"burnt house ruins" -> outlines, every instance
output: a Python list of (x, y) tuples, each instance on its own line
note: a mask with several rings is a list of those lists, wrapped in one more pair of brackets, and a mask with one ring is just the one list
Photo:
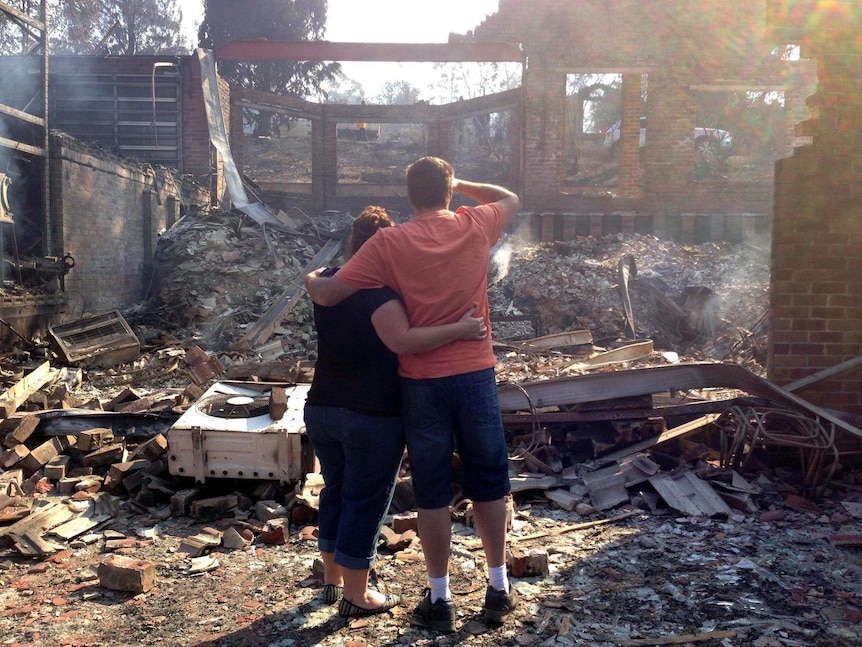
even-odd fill
[[(438, 46), (313, 43), (229, 43), (214, 53), (216, 59), (246, 56), (324, 60), (452, 60), (517, 61), (522, 67), (522, 87), (499, 94), (438, 106), (323, 105), (248, 91), (217, 81), (221, 110), (238, 168), (243, 168), (242, 111), (255, 106), (310, 120), (310, 180), (303, 186), (262, 186), (264, 203), (298, 195), (310, 212), (354, 209), (372, 199), (385, 204), (398, 191), (390, 185), (345, 185), (338, 178), (337, 124), (360, 122), (411, 122), (425, 124), (427, 154), (451, 155), (459, 122), (486, 113), (506, 116), (505, 182), (522, 194), (529, 237), (540, 242), (611, 233), (644, 233), (678, 241), (741, 240), (762, 232), (772, 233), (772, 309), (768, 375), (782, 383), (860, 355), (859, 281), (850, 264), (858, 255), (858, 178), (853, 170), (856, 76), (850, 35), (841, 31), (859, 9), (850, 2), (835, 14), (819, 11), (815, 3), (768, 1), (701, 12), (696, 3), (566, 2), (551, 0), (531, 4), (501, 0), (498, 12), (465, 35)], [(191, 210), (230, 201), (221, 154), (211, 145), (197, 57), (52, 57), (36, 42), (36, 55), (3, 58), (2, 114), (5, 280), (50, 286), (36, 297), (4, 296), (4, 315), (21, 332), (62, 312), (65, 319), (132, 304), (146, 295), (158, 232)], [(704, 174), (695, 139), (699, 128), (727, 126), (697, 112), (714, 97), (758, 91), (780, 94), (785, 105), (780, 132), (771, 136), (769, 173), (738, 173), (755, 155), (731, 155)], [(586, 181), (588, 149), (603, 136), (584, 127), (595, 89), (566, 90), (573, 73), (617, 74), (621, 81), (613, 186)], [(858, 369), (814, 387), (807, 394), (820, 404), (858, 413), (862, 404)], [(9, 9), (7, 14), (39, 35), (39, 18)], [(797, 46), (802, 55), (794, 60), (775, 55), (781, 46)], [(735, 132), (735, 146), (745, 148), (744, 133)]]
[[(862, 605), (856, 569), (839, 560), (840, 548), (861, 546), (862, 287), (856, 265), (862, 249), (862, 69), (861, 2), (695, 0), (499, 0), (498, 10), (470, 32), (437, 44), (236, 41), (186, 56), (51, 56), (45, 45), (45, 0), (26, 13), (0, 0), (0, 11), (27, 34), (25, 54), (0, 57), (0, 316), (5, 391), (0, 396), (0, 548), (60, 562), (73, 542), (76, 559), (101, 565), (74, 585), (127, 592), (156, 619), (141, 621), (123, 605), (97, 603), (99, 623), (90, 622), (94, 597), (74, 598), (84, 612), (38, 614), (35, 578), (55, 573), (2, 563), (13, 607), (2, 620), (52, 639), (76, 622), (81, 644), (101, 644), (86, 632), (109, 617), (133, 640), (191, 644), (273, 644), (275, 632), (249, 625), (258, 608), (287, 614), (292, 644), (322, 644), (306, 580), (291, 588), (275, 578), (307, 571), (320, 478), (301, 423), (316, 341), (300, 277), (339, 255), (344, 217), (376, 202), (396, 213), (406, 209), (401, 169), (389, 153), (440, 155), (472, 171), (465, 149), (481, 149), (491, 160), (478, 177), (510, 186), (523, 198), (514, 238), (529, 242), (509, 280), (492, 274), (491, 293), (502, 417), (511, 448), (513, 548), (509, 567), (527, 601), (510, 645), (601, 636), (614, 644), (720, 641), (773, 622), (778, 642), (804, 644), (814, 636), (858, 641)], [(499, 62), (519, 67), (520, 85), (501, 92), (433, 105), (328, 104), (234, 87), (217, 73), (220, 60)], [(757, 352), (757, 373), (734, 361), (678, 361), (691, 339), (721, 326), (710, 291), (692, 277), (724, 263), (735, 266), (723, 277), (729, 291), (756, 295), (769, 342)], [(380, 533), (386, 576), (419, 582), (410, 486), (399, 478), (393, 516)], [(288, 174), (253, 174), (267, 140), (246, 134), (251, 112), (277, 114), (292, 126), (282, 139), (305, 155)], [(452, 505), (463, 578), (473, 575), (470, 503)], [(344, 156), (393, 141), (380, 166), (353, 177), (344, 172)], [(380, 617), (364, 631), (369, 643), (417, 644)], [(639, 298), (662, 311), (652, 324), (667, 346), (644, 337)], [(119, 313), (137, 314), (158, 300), (151, 317), (171, 326), (128, 325)], [(48, 334), (62, 369), (52, 368), (37, 345), (16, 343)], [(503, 634), (481, 629), (470, 640), (478, 645), (503, 645)], [(573, 325), (585, 311), (607, 339)], [(498, 323), (531, 330), (535, 335), (497, 336)], [(187, 636), (235, 631), (235, 643)], [(157, 576), (172, 595), (151, 594)], [(676, 260), (699, 260), (695, 273)], [(756, 265), (739, 249), (758, 250)]]

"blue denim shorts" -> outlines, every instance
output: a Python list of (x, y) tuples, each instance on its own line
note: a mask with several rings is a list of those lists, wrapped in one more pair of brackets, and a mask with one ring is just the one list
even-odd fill
[(344, 408), (332, 407), (306, 406), (304, 411), (307, 436), (320, 463), (325, 485), (319, 496), (318, 545), (322, 552), (334, 553), (335, 562), (350, 569), (368, 569), (374, 561), (382, 521), (389, 508), (404, 451), (404, 440), (401, 416), (380, 417), (364, 415)]
[(448, 377), (418, 380), (402, 378), (402, 400), (405, 434), (417, 507), (424, 509), (436, 509), (448, 506), (453, 499), (452, 474), (452, 453), (457, 451), (462, 468), (461, 481), (463, 496), (474, 501), (484, 502), (497, 500), (509, 493), (508, 455), (498, 400), (494, 369), (479, 371)]

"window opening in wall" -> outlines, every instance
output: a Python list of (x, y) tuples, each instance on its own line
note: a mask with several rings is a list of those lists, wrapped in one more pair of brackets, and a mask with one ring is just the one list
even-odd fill
[(404, 183), (404, 173), (407, 166), (418, 158), (426, 154), (427, 134), (424, 124), (418, 123), (338, 123), (337, 128), (337, 172), (339, 191), (342, 195), (346, 185), (391, 185), (402, 187)]
[[(566, 157), (563, 184), (564, 192), (587, 194), (607, 194), (619, 187), (622, 161), (620, 157), (620, 138), (623, 126), (622, 119), (623, 107), (622, 103), (623, 75), (614, 73), (569, 73), (566, 78), (566, 100), (564, 152)], [(640, 153), (637, 157), (625, 160), (626, 165), (635, 165), (634, 172), (640, 183), (642, 175), (643, 148), (646, 144), (645, 120), (642, 120), (639, 137)], [(646, 75), (641, 75), (641, 115), (645, 114), (646, 90)], [(626, 173), (631, 173), (633, 169), (626, 169)]]
[[(261, 188), (270, 191), (311, 192), (312, 170), (312, 153), (311, 120), (292, 117), (272, 112), (264, 120), (259, 110), (248, 108), (243, 108), (243, 173), (254, 180)], [(264, 127), (268, 128), (268, 133), (264, 134)]]
[(701, 91), (696, 93), (696, 106), (695, 127), (692, 136), (694, 150), (693, 161), (693, 177), (700, 182), (719, 179), (741, 182), (773, 182), (775, 160), (790, 156), (794, 143), (794, 110), (785, 91), (773, 89), (753, 90), (731, 92)]
[(478, 181), (509, 185), (513, 170), (512, 166), (518, 163), (514, 155), (512, 138), (515, 132), (513, 128), (511, 111), (479, 114), (470, 118), (456, 121), (454, 127), (453, 155), (451, 161), (459, 177)]
[(716, 86), (695, 88), (695, 119), (693, 175), (696, 180), (706, 181), (717, 179), (745, 182), (773, 182), (774, 162), (792, 155), (794, 147), (810, 144), (810, 138), (795, 136), (795, 126), (811, 117), (805, 100), (817, 90), (817, 71), (815, 62), (801, 57), (801, 48), (793, 43), (774, 48), (771, 52), (774, 84), (729, 90)]

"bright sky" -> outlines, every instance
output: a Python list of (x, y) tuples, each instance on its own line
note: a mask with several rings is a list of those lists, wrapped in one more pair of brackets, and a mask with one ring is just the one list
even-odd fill
[[(342, 42), (446, 43), (450, 32), (462, 34), (479, 25), (486, 16), (497, 12), (500, 0), (435, 0), (429, 3), (415, 0), (328, 0), (326, 41)], [(346, 62), (342, 64), (345, 74), (362, 83), (368, 96), (373, 96), (385, 81), (407, 80), (420, 89), (426, 82), (419, 80), (426, 76), (431, 81), (430, 64), (364, 63)], [(197, 42), (197, 27), (203, 17), (203, 0), (179, 0), (184, 16), (184, 31), (193, 44)]]

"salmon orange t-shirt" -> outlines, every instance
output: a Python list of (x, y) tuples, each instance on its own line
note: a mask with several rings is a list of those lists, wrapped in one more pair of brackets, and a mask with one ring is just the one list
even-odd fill
[[(456, 322), (469, 308), (475, 308), (474, 316), (484, 316), (490, 331), (487, 277), (491, 247), (497, 242), (505, 223), (503, 211), (497, 203), (472, 207), (460, 207), (455, 212), (444, 210), (421, 213), (402, 225), (378, 230), (338, 272), (337, 278), (356, 288), (367, 289), (388, 286), (397, 291), (404, 301), (411, 327), (430, 326)], [(493, 367), (496, 362), (489, 335), (482, 341), (460, 340), (430, 352), (399, 356), (399, 374), (405, 377), (419, 379), (451, 376)]]

